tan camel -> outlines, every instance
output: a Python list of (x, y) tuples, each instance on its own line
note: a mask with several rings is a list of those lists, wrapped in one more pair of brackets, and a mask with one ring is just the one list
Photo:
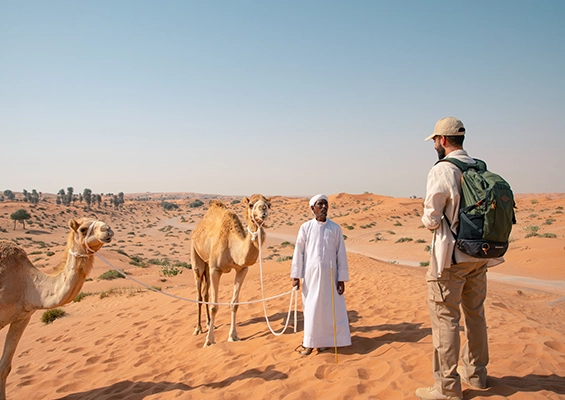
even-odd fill
[(31, 263), (24, 250), (12, 242), (0, 240), (0, 330), (9, 324), (9, 330), (6, 336), (4, 348), (0, 364), (0, 400), (4, 400), (6, 396), (6, 381), (11, 369), (12, 360), (18, 344), (34, 312), (39, 309), (48, 309), (63, 305), (72, 301), (80, 291), (87, 276), (92, 269), (93, 261), (93, 254), (101, 248), (105, 243), (109, 243), (114, 234), (108, 225), (100, 221), (90, 218), (83, 218), (69, 221), (70, 232), (63, 262), (58, 267), (53, 275), (47, 275), (40, 271)]
[[(266, 237), (262, 225), (268, 216), (271, 199), (255, 193), (249, 200), (246, 196), (243, 200), (246, 207), (247, 230), (245, 230), (236, 214), (228, 210), (224, 204), (218, 201), (212, 201), (208, 210), (193, 232), (191, 243), (191, 254), (193, 269), (197, 290), (197, 300), (208, 302), (210, 287), (212, 303), (218, 303), (218, 292), (221, 275), (230, 272), (233, 268), (236, 272), (231, 303), (231, 325), (227, 341), (240, 341), (236, 329), (236, 315), (238, 308), (239, 295), (243, 281), (248, 271), (248, 267), (256, 262), (259, 254), (259, 233), (262, 244)], [(212, 306), (210, 311), (206, 304), (207, 323), (208, 331), (204, 347), (214, 344), (214, 323), (218, 308), (217, 304)], [(202, 304), (198, 303), (198, 319), (194, 334), (202, 334), (201, 317)]]

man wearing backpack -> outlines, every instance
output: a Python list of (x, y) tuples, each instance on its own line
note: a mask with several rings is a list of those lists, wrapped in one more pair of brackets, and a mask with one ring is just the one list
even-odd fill
[[(425, 227), (433, 232), (430, 263), (426, 278), (428, 287), (428, 304), (431, 321), (433, 341), (433, 375), (435, 382), (432, 387), (416, 389), (416, 396), (422, 399), (463, 399), (461, 381), (474, 388), (483, 389), (487, 387), (487, 365), (489, 360), (487, 330), (484, 309), (487, 286), (486, 276), (487, 266), (498, 262), (485, 258), (475, 258), (464, 253), (455, 247), (455, 236), (459, 222), (459, 212), (462, 195), (461, 183), (463, 171), (451, 162), (439, 162), (431, 168), (427, 178), (427, 184), (422, 221)], [(467, 164), (476, 163), (462, 147), (466, 131), (462, 122), (452, 116), (438, 120), (434, 132), (424, 140), (433, 140), (439, 159), (455, 158)], [(461, 315), (460, 308), (462, 308), (467, 341), (461, 350), (462, 366), (458, 367), (460, 350), (459, 324)]]

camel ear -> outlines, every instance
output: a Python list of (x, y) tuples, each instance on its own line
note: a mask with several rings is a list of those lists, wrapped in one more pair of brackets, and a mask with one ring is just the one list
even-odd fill
[(75, 219), (71, 219), (69, 222), (69, 227), (76, 232), (78, 229), (80, 225)]
[(246, 205), (250, 204), (249, 203), (249, 199), (246, 197), (244, 197), (243, 200)]
[(271, 205), (271, 197), (267, 198), (266, 197), (267, 204), (270, 209)]

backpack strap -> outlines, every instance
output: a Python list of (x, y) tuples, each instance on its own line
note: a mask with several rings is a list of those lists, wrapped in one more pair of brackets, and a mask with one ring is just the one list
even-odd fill
[[(450, 231), (451, 232), (454, 239), (457, 240), (457, 236), (456, 235), (451, 228), (451, 224), (444, 211), (443, 216), (447, 223)], [(455, 256), (455, 247), (452, 253), (452, 263), (453, 265), (457, 264)]]
[(461, 171), (465, 172), (469, 169), (474, 169), (479, 172), (483, 172), (487, 170), (487, 166), (485, 162), (479, 159), (474, 159), (475, 163), (466, 163), (456, 158), (450, 157), (446, 157), (436, 162), (436, 164), (443, 162), (448, 162), (458, 167)]

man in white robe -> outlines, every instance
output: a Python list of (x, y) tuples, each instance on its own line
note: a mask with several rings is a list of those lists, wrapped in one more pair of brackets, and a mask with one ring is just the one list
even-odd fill
[[(311, 354), (313, 348), (323, 351), (327, 347), (351, 345), (351, 338), (348, 317), (344, 298), (345, 282), (349, 280), (347, 255), (342, 231), (339, 225), (327, 218), (328, 206), (328, 199), (325, 195), (319, 194), (310, 199), (310, 205), (315, 218), (304, 223), (300, 228), (295, 247), (291, 270), (291, 276), (294, 286), (300, 289), (300, 282), (302, 278), (302, 292), (304, 323), (304, 336), (301, 354), (306, 355)], [(332, 307), (332, 290), (335, 307), (335, 317)], [(335, 343), (334, 340), (334, 318), (335, 320)], [(333, 271), (334, 282), (331, 281)]]

